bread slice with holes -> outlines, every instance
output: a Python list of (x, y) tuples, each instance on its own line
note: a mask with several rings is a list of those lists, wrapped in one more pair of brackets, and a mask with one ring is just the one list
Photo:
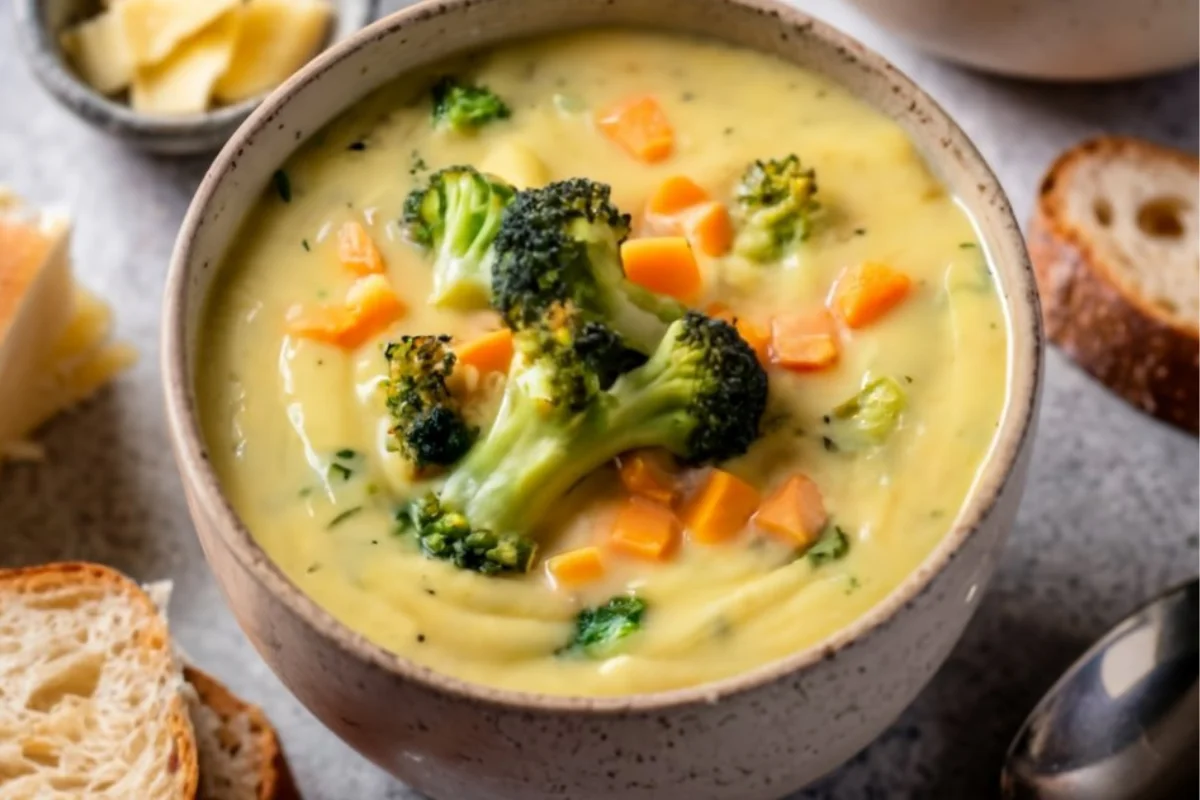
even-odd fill
[(176, 659), (164, 615), (171, 585), (162, 582), (142, 588), (112, 569), (95, 564), (68, 563), (0, 571), (0, 799), (95, 797), (179, 800), (300, 800), (275, 733), (260, 709), (241, 700), (210, 676)]
[(193, 800), (198, 786), (197, 753), (180, 666), (175, 657), (165, 621), (144, 591), (116, 571), (94, 564), (68, 563), (0, 571), (0, 799), (96, 797), (154, 800)]
[(192, 689), (189, 707), (199, 750), (200, 782), (197, 800), (299, 800), (300, 796), (286, 762), (276, 733), (260, 709), (241, 700), (213, 678), (196, 668), (189, 666), (184, 669), (184, 678)]
[(1200, 420), (1200, 222), (1197, 205), (1200, 188), (1200, 162), (1192, 155), (1136, 139), (1110, 136), (1088, 140), (1060, 155), (1043, 179), (1029, 235), (1029, 247), (1039, 287), (1046, 330), (1051, 341), (1089, 373), (1139, 409), (1195, 434)]

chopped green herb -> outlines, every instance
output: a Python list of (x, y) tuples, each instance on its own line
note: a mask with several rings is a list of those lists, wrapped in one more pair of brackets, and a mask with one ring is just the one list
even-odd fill
[(854, 229), (853, 234), (856, 236), (865, 236), (867, 233), (867, 229), (860, 227)]
[(280, 169), (275, 171), (273, 177), (273, 183), (276, 191), (282, 201), (286, 203), (290, 203), (292, 199), (292, 190), (289, 176), (284, 170)]
[(560, 650), (558, 654), (572, 654), (593, 657), (604, 657), (612, 653), (619, 642), (640, 629), (647, 607), (644, 601), (634, 596), (620, 594), (601, 606), (583, 609), (576, 617), (575, 631), (570, 642)]
[(306, 239), (302, 239), (302, 245), (303, 249), (308, 252), (311, 252), (311, 247), (309, 241)]
[(410, 156), (410, 162), (409, 175), (415, 176), (428, 169), (426, 162), (417, 150), (413, 150)]
[(352, 460), (357, 458), (358, 454), (355, 450), (347, 448), (348, 449), (341, 449), (335, 453), (335, 457), (342, 460)]
[(838, 525), (828, 525), (822, 533), (818, 541), (807, 550), (805, 555), (814, 568), (824, 564), (844, 557), (850, 549), (849, 537)]
[(958, 245), (960, 249), (974, 249), (977, 245), (973, 242), (962, 242)]
[(851, 575), (848, 579), (847, 586), (845, 594), (849, 595), (861, 587), (861, 583), (856, 576)]
[(363, 151), (367, 149), (367, 145), (364, 141), (358, 140), (360, 141), (355, 141), (350, 144), (347, 149), (351, 151), (355, 151), (359, 152)]
[(353, 470), (339, 463), (334, 462), (328, 466), (327, 475), (330, 480), (337, 478), (343, 481), (347, 481), (353, 476)]
[(322, 566), (318, 563), (314, 563), (309, 565), (306, 571), (309, 575), (310, 574), (317, 572)]
[(299, 496), (302, 498), (306, 498), (311, 495), (313, 490), (312, 487), (304, 487), (299, 490)]
[(363, 506), (355, 506), (344, 511), (335, 516), (327, 525), (327, 529), (331, 529), (335, 527), (358, 514), (363, 510)]
[(835, 453), (839, 451), (837, 444), (829, 436), (822, 436), (822, 444), (825, 450), (832, 453)]

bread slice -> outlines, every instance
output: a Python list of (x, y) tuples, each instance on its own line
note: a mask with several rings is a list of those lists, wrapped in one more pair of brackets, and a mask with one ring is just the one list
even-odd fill
[(1200, 164), (1197, 157), (1133, 138), (1103, 137), (1082, 143), (1061, 155), (1043, 179), (1028, 239), (1049, 338), (1084, 369), (1136, 407), (1195, 434), (1200, 420), (1200, 224), (1197, 205), (1200, 191)]
[(200, 784), (197, 800), (299, 800), (299, 795), (274, 730), (260, 709), (241, 700), (210, 676), (189, 665), (184, 671), (184, 677), (194, 690), (190, 702), (190, 711), (199, 750)]
[(197, 754), (179, 665), (174, 656), (166, 624), (145, 591), (112, 569), (93, 564), (69, 563), (0, 571), (0, 799), (83, 797), (193, 800), (198, 781)]
[(38, 457), (41, 450), (27, 441), (27, 436), (51, 417), (88, 397), (136, 360), (133, 348), (108, 342), (112, 315), (108, 306), (73, 281), (69, 255), (69, 224), (66, 217), (29, 208), (0, 186), (0, 458)]

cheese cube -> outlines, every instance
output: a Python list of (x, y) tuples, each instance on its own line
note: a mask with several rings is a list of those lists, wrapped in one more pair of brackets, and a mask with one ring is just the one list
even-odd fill
[(0, 462), (7, 457), (36, 457), (40, 451), (25, 438), (49, 418), (89, 396), (136, 360), (133, 349), (108, 342), (112, 314), (106, 305), (73, 282), (68, 251), (69, 226), (65, 218), (25, 209), (14, 196), (0, 188)]
[(164, 114), (186, 114), (204, 112), (209, 106), (215, 84), (230, 65), (241, 20), (240, 11), (236, 9), (219, 18), (197, 35), (185, 41), (164, 62), (135, 70), (131, 93), (131, 104), (134, 109), (141, 112)]
[(480, 167), (481, 171), (500, 177), (519, 189), (535, 188), (545, 185), (548, 181), (548, 172), (544, 163), (529, 147), (515, 140), (508, 140), (500, 143), (488, 153)]
[(103, 94), (115, 94), (127, 88), (132, 77), (133, 59), (125, 38), (123, 26), (115, 13), (107, 11), (64, 32), (60, 38), (63, 48), (84, 81)]
[(333, 14), (328, 0), (248, 0), (243, 9), (243, 18), (233, 61), (216, 86), (215, 97), (223, 103), (234, 103), (264, 94), (281, 83), (302, 66), (319, 50), (327, 36)]

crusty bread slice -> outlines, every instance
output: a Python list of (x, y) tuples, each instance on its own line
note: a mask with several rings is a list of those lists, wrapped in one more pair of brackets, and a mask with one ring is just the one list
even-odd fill
[(1159, 418), (1196, 434), (1200, 420), (1200, 197), (1200, 164), (1194, 156), (1132, 138), (1102, 137), (1082, 143), (1061, 155), (1043, 179), (1029, 237), (1030, 252), (1038, 281), (1047, 333), (1051, 340), (1084, 369), (1134, 405)]
[(0, 571), (0, 799), (84, 797), (193, 800), (198, 782), (197, 752), (187, 710), (180, 667), (173, 654), (166, 623), (143, 590), (116, 571), (95, 564), (69, 563)]
[(189, 666), (184, 671), (185, 678), (194, 690), (189, 706), (199, 750), (200, 784), (197, 800), (300, 800), (275, 732), (260, 709), (239, 699), (213, 678), (196, 668)]

